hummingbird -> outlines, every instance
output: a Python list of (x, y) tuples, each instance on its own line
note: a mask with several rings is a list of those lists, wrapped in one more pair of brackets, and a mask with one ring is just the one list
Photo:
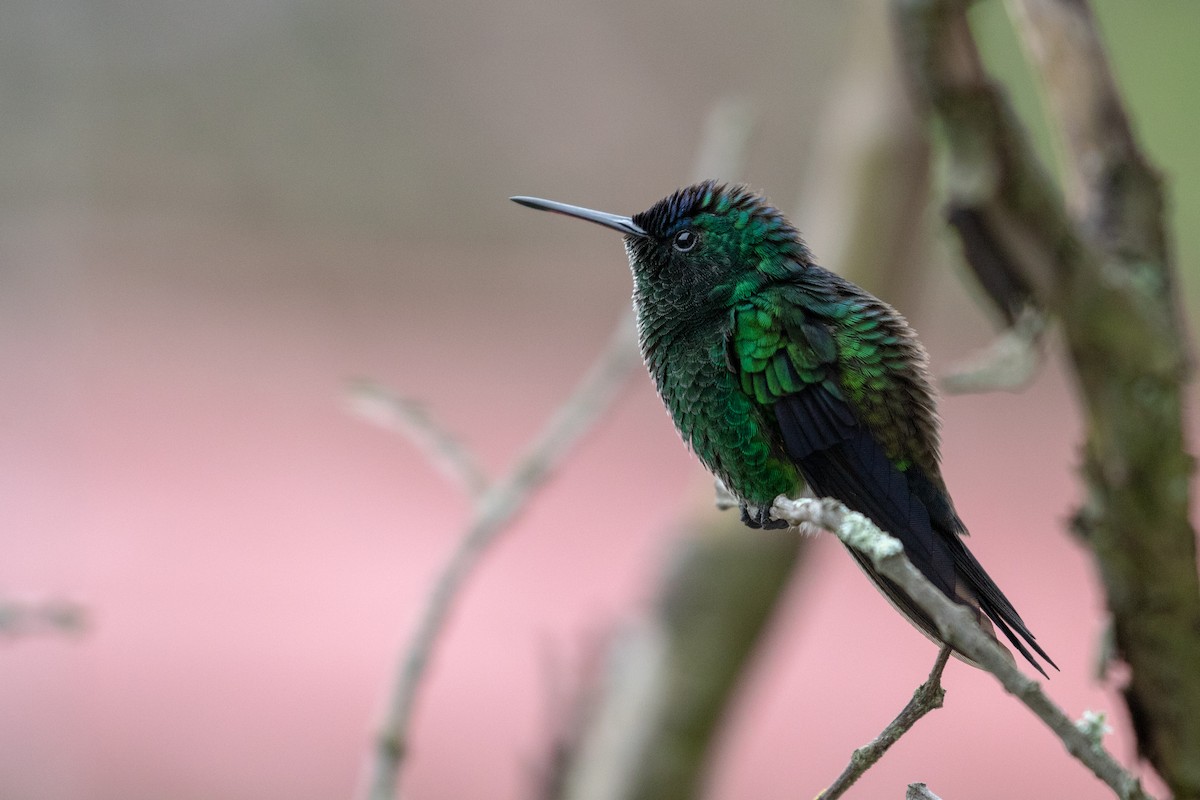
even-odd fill
[[(631, 218), (533, 197), (511, 197), (518, 204), (583, 219), (622, 232), (633, 279), (633, 297), (642, 357), (677, 430), (692, 451), (740, 503), (742, 521), (751, 528), (787, 527), (769, 513), (775, 497), (811, 493), (835, 498), (898, 538), (915, 567), (949, 598), (972, 609), (987, 632), (999, 631), (1043, 676), (1047, 675), (1030, 650), (1056, 668), (1012, 605), (962, 541), (968, 531), (956, 511), (940, 471), (939, 424), (925, 350), (902, 314), (864, 289), (817, 264), (796, 228), (759, 193), (710, 180), (680, 189)], [(875, 571), (867, 558), (849, 549), (859, 565), (892, 604), (933, 641), (940, 642), (935, 624), (898, 586)]]

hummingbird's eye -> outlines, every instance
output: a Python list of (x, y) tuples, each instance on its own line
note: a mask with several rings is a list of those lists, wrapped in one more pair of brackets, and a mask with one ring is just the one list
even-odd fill
[(676, 234), (673, 240), (673, 246), (677, 251), (686, 253), (694, 249), (698, 242), (699, 238), (697, 234), (690, 229), (683, 229)]

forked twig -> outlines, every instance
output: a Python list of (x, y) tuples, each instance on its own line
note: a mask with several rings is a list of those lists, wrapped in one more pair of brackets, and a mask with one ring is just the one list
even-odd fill
[(394, 800), (398, 777), (406, 752), (408, 732), (419, 687), (435, 645), (445, 625), (461, 588), (483, 554), (576, 442), (611, 404), (640, 361), (632, 320), (626, 314), (614, 330), (604, 350), (574, 392), (506, 476), (495, 482), (478, 498), (472, 518), (435, 583), (424, 608), (420, 612), (416, 629), (399, 662), (390, 699), (376, 739), (370, 766), (370, 774), (363, 795), (371, 800)]
[(347, 389), (346, 401), (348, 409), (357, 416), (408, 438), (427, 453), (433, 462), (445, 473), (463, 486), (472, 498), (478, 498), (486, 491), (489, 481), (487, 475), (467, 448), (452, 434), (436, 423), (421, 403), (399, 395), (381, 385), (369, 380), (356, 380)]

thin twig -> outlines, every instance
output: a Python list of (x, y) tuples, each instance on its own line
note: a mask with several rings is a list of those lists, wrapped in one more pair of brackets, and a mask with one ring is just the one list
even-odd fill
[(906, 791), (905, 800), (942, 800), (930, 790), (925, 783), (913, 783), (908, 786)]
[(361, 418), (408, 438), (430, 456), (432, 461), (449, 477), (462, 485), (473, 499), (480, 497), (488, 487), (488, 477), (469, 450), (453, 435), (435, 422), (423, 405), (412, 399), (403, 397), (372, 381), (358, 379), (347, 388), (346, 402), (350, 411)]
[(941, 676), (951, 653), (951, 649), (944, 645), (939, 652), (927, 681), (918, 687), (910, 700), (896, 717), (874, 740), (853, 752), (847, 766), (834, 782), (818, 796), (816, 800), (835, 800), (840, 797), (869, 769), (883, 756), (885, 752), (920, 719), (931, 711), (942, 707), (945, 692), (940, 683)]
[(848, 510), (843, 504), (830, 498), (793, 500), (780, 495), (772, 510), (773, 515), (794, 525), (806, 522), (833, 532), (844, 543), (870, 558), (875, 569), (898, 586), (936, 625), (941, 639), (997, 678), (1005, 689), (1023, 703), (1057, 735), (1070, 753), (1110, 787), (1121, 800), (1151, 800), (1136, 778), (1128, 772), (1103, 748), (1098, 740), (1081, 729), (1045, 695), (1039, 684), (1019, 671), (1008, 652), (993, 638), (984, 633), (971, 613), (948, 598), (917, 570), (908, 559), (899, 540), (882, 531), (862, 514)]
[(400, 770), (406, 753), (409, 728), (417, 693), (433, 650), (466, 579), (486, 551), (570, 449), (608, 407), (640, 361), (632, 321), (627, 314), (618, 324), (601, 354), (577, 388), (505, 477), (491, 485), (476, 503), (475, 513), (437, 580), (420, 615), (415, 631), (398, 665), (394, 686), (375, 744), (369, 779), (364, 796), (373, 800), (393, 800)]

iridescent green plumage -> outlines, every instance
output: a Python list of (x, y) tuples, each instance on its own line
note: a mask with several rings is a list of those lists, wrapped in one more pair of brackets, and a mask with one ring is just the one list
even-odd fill
[[(949, 597), (980, 610), (1041, 671), (1026, 645), (1052, 664), (1006, 598), (962, 543), (965, 532), (940, 475), (937, 422), (924, 351), (912, 330), (894, 309), (855, 285), (816, 265), (792, 224), (762, 198), (745, 189), (706, 182), (679, 190), (631, 219), (531, 198), (513, 198), (526, 205), (583, 218), (623, 231), (632, 271), (641, 345), (646, 364), (680, 434), (699, 458), (741, 502), (744, 522), (753, 527), (779, 527), (768, 513), (775, 497), (796, 496), (805, 490), (839, 499), (900, 539), (912, 563)], [(929, 636), (937, 638), (935, 626), (906, 596), (855, 554), (856, 559), (887, 597)]]

